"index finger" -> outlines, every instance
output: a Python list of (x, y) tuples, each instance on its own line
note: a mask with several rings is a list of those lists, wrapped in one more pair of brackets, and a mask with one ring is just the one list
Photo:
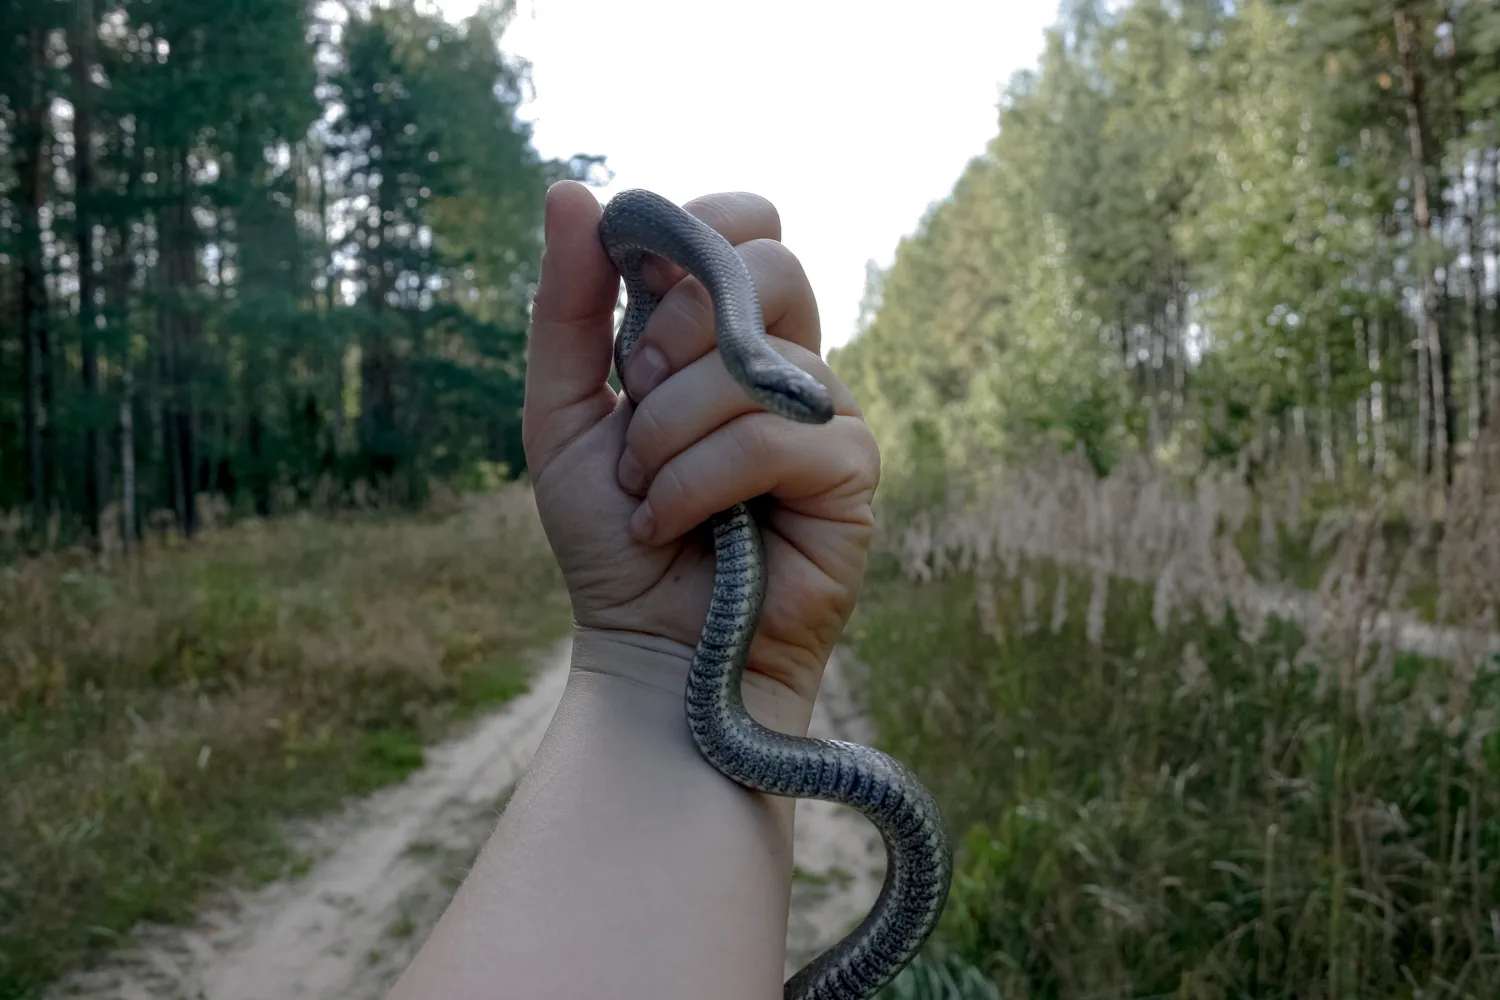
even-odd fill
[[(749, 192), (721, 192), (695, 198), (683, 204), (682, 208), (719, 233), (733, 246), (759, 239), (780, 240), (782, 231), (779, 215), (774, 205), (766, 198)], [(642, 267), (642, 274), (651, 290), (660, 295), (688, 276), (681, 266), (653, 255)]]

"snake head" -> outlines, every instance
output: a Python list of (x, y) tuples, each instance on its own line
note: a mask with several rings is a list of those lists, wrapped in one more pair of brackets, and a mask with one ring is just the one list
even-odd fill
[(802, 423), (819, 424), (830, 422), (835, 414), (832, 399), (826, 387), (810, 374), (795, 365), (788, 363), (780, 366), (757, 368), (750, 379), (752, 397), (766, 410)]

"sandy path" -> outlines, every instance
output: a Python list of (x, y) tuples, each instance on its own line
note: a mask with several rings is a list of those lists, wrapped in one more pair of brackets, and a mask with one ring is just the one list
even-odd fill
[[(569, 645), (564, 642), (545, 653), (528, 692), (457, 739), (429, 750), (426, 765), (404, 782), (357, 803), (332, 818), (292, 829), (293, 845), (312, 862), (302, 877), (211, 901), (196, 924), (187, 928), (147, 926), (133, 934), (133, 943), (96, 970), (66, 979), (51, 994), (57, 1000), (380, 1000), (443, 911), (458, 881), (490, 832), (507, 795), (534, 752), (554, 712), (566, 680)], [(885, 860), (873, 827), (858, 814), (816, 802), (799, 802), (794, 858), (797, 869), (789, 934), (789, 973), (854, 925), (875, 900)], [(841, 657), (835, 657), (814, 717), (813, 734), (868, 741), (871, 736), (852, 707)]]
[(179, 1000), (287, 1000), (380, 997), (445, 906), (453, 884), (493, 825), (504, 798), (536, 748), (560, 698), (565, 680), (569, 647), (565, 643), (548, 652), (533, 677), (531, 690), (456, 740), (428, 750), (426, 765), (405, 781), (352, 805), (331, 819), (293, 829), (294, 846), (313, 861), (303, 877), (213, 902), (196, 925), (188, 928), (145, 927), (135, 935), (136, 943), (105, 968), (61, 983), (55, 997)]
[[(821, 801), (798, 800), (794, 838), (794, 874), (788, 933), (787, 975), (830, 946), (862, 920), (877, 899), (885, 869), (885, 855), (876, 828), (858, 812)], [(872, 745), (875, 733), (851, 696), (859, 678), (860, 665), (847, 650), (839, 648), (830, 660), (815, 708), (808, 735)]]

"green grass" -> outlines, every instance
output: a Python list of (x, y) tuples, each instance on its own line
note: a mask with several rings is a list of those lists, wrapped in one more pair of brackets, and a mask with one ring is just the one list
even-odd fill
[(230, 882), (252, 885), (306, 870), (279, 834), (285, 819), (319, 812), (405, 777), (423, 764), (423, 748), (463, 722), (527, 690), (526, 651), (567, 632), (568, 602), (528, 497), (513, 493), (480, 499), (456, 512), (418, 517), (250, 522), (180, 545), (156, 547), (131, 564), (104, 568), (73, 552), (0, 569), (0, 1000), (28, 997), (143, 921), (182, 921), (205, 891)]
[(895, 979), (880, 995), (883, 1000), (1001, 1000), (1001, 995), (995, 983), (975, 967), (957, 958), (935, 960), (920, 954), (910, 965), (901, 971)]
[(996, 634), (987, 634), (970, 575), (919, 587), (877, 567), (848, 634), (870, 672), (867, 699), (885, 749), (913, 767), (938, 797), (957, 839), (957, 874), (944, 919), (921, 962), (885, 994), (893, 999), (985, 997), (984, 981), (1007, 997), (1320, 997), (1500, 995), (1500, 789), (1500, 684), (1494, 669), (1469, 678), (1444, 663), (1397, 656), (1388, 676), (1344, 669), (1281, 622), (1250, 643), (1235, 622), (1190, 618), (1156, 631), (1147, 587), (1114, 585), (1101, 641), (1092, 643), (1085, 632), (1088, 580), (1069, 579), (1068, 615), (1055, 635), (1048, 625), (1056, 571), (1033, 565), (1041, 626), (1026, 631), (1018, 582), (995, 582)]
[(530, 686), (528, 672), (525, 668), (517, 664), (493, 664), (490, 669), (465, 672), (460, 678), (455, 696), (455, 709), (465, 717), (470, 717), (490, 710), (528, 692)]
[(834, 887), (840, 889), (847, 888), (854, 880), (854, 874), (842, 868), (833, 868), (823, 872), (810, 871), (794, 865), (792, 876), (794, 882), (816, 887)]

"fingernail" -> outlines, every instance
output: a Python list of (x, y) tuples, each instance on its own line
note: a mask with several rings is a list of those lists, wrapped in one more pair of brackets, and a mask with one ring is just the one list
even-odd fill
[(645, 346), (631, 359), (627, 376), (632, 390), (632, 396), (637, 400), (641, 399), (664, 381), (668, 373), (666, 358), (660, 350), (652, 346)]
[(639, 542), (650, 542), (655, 530), (655, 524), (653, 515), (651, 511), (649, 501), (645, 501), (638, 508), (631, 519), (630, 526), (632, 533)]
[(644, 469), (631, 452), (627, 451), (621, 457), (618, 469), (618, 480), (620, 484), (627, 492), (636, 493), (643, 492), (646, 486)]
[(548, 188), (544, 196), (544, 249), (549, 245), (551, 236), (558, 235), (556, 231), (561, 217), (558, 203), (562, 190), (576, 182), (564, 179), (553, 182)]

